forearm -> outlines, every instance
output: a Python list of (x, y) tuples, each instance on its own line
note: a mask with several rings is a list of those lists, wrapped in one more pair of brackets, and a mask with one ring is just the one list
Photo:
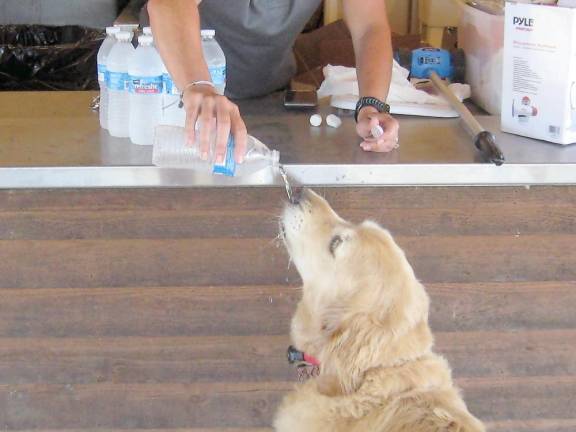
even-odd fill
[(372, 26), (360, 35), (353, 39), (353, 43), (356, 57), (356, 62), (360, 96), (371, 96), (379, 99), (385, 101), (387, 97), (390, 85), (392, 73), (392, 57), (391, 37), (389, 27), (382, 25), (377, 26)]
[(387, 17), (386, 0), (343, 0), (344, 17), (351, 34), (355, 53), (360, 96), (370, 96), (385, 100), (388, 94), (392, 72), (392, 59), (391, 32)]
[(200, 80), (210, 80), (210, 75), (205, 61), (203, 57), (200, 33), (200, 18), (196, 2), (191, 0), (150, 0), (147, 5), (156, 46), (172, 78), (179, 89), (183, 89), (188, 83)]

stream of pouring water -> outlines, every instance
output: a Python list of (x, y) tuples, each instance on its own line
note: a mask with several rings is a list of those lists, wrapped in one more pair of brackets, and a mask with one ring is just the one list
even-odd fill
[(280, 173), (285, 185), (285, 189), (288, 197), (289, 202), (293, 203), (293, 194), (291, 185), (287, 174), (283, 165), (279, 165), (279, 169)]

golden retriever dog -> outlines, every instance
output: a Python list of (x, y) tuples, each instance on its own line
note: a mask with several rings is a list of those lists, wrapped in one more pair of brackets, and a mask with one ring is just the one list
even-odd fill
[(355, 225), (340, 218), (325, 200), (310, 190), (304, 190), (298, 202), (287, 205), (281, 219), (281, 232), (288, 252), (303, 280), (303, 294), (291, 323), (291, 336), (294, 347), (316, 358), (320, 364), (320, 374), (299, 385), (285, 397), (276, 414), (274, 425), (277, 432), (356, 431), (385, 432), (423, 432), (442, 431), (480, 432), (485, 430), (483, 424), (470, 413), (452, 380), (450, 367), (445, 359), (432, 351), (433, 339), (428, 323), (429, 299), (422, 284), (418, 281), (403, 252), (387, 231), (375, 223), (368, 221)]

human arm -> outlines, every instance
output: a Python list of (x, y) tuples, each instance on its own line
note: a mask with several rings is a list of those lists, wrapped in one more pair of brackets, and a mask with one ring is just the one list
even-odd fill
[[(344, 17), (351, 34), (355, 53), (360, 96), (368, 96), (377, 98), (382, 101), (386, 100), (391, 82), (393, 58), (392, 53), (391, 32), (388, 20), (385, 0), (343, 0)], [(361, 109), (358, 116), (357, 131), (363, 140), (361, 147), (367, 151), (373, 151), (388, 152), (397, 146), (399, 125), (397, 121), (387, 113), (379, 113), (374, 107), (368, 106)], [(378, 139), (372, 137), (371, 129), (378, 124), (383, 128), (384, 134)]]
[[(198, 141), (200, 153), (203, 159), (208, 159), (210, 152), (210, 144), (215, 122), (216, 142), (214, 153), (214, 161), (221, 162), (225, 154), (228, 137), (231, 131), (235, 140), (235, 159), (240, 163), (245, 152), (247, 135), (246, 128), (236, 105), (223, 95), (218, 95), (214, 88), (208, 85), (188, 85), (194, 82), (212, 80), (203, 55), (200, 33), (200, 18), (198, 7), (200, 1), (182, 0), (149, 0), (147, 7), (156, 46), (168, 70), (178, 89), (184, 90), (183, 100), (186, 113), (186, 127), (189, 146)], [(200, 128), (198, 137), (195, 126), (198, 119)]]

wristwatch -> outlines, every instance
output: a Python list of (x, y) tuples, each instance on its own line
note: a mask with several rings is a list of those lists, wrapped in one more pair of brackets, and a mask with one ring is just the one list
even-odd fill
[(380, 113), (390, 113), (390, 106), (386, 103), (374, 97), (361, 97), (357, 102), (354, 116), (356, 123), (358, 120), (358, 115), (361, 109), (367, 106), (373, 107)]

